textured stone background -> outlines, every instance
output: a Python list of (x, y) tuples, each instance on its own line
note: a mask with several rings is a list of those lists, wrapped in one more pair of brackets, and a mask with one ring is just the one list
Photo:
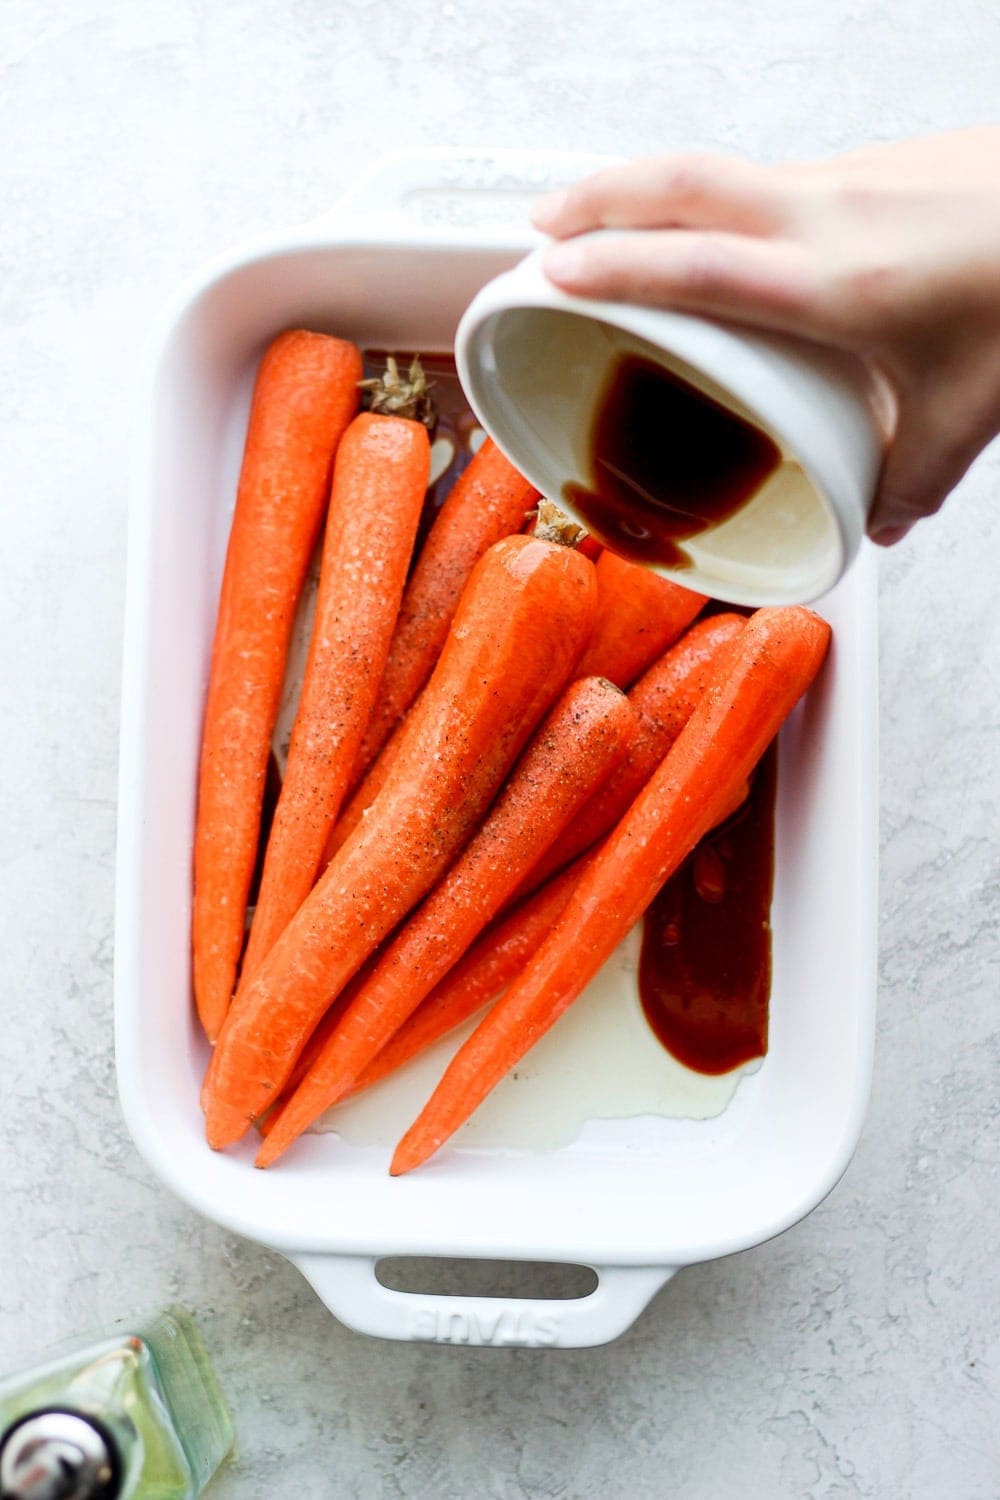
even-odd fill
[(623, 1340), (599, 1351), (534, 1353), (425, 1348), (366, 1341), (335, 1324), (290, 1264), (200, 1221), (153, 1182), (125, 1135), (116, 1102), (111, 1051), (111, 954), (116, 733), (125, 525), (126, 418), (139, 338), (165, 293), (205, 256), (250, 232), (315, 215), (379, 152), (402, 143), (549, 144), (626, 153), (697, 144), (776, 158), (991, 118), (1000, 81), (1000, 20), (990, 0), (803, 4), (625, 0), (615, 4), (339, 1), (8, 0), (0, 12), (0, 403), (2, 410), (0, 928), (4, 965), (0, 1123), (0, 1366), (13, 1365), (52, 1338), (176, 1296), (197, 1308), (239, 1415), (242, 1459), (218, 1487), (218, 1496), (581, 1497), (604, 1500), (841, 1497), (995, 1500), (1000, 1488), (996, 1411), (998, 964), (997, 770), (1000, 766), (998, 450), (984, 456), (942, 517), (882, 561), (881, 1004), (876, 1080), (867, 1130), (847, 1178), (805, 1223), (760, 1249), (684, 1272)]

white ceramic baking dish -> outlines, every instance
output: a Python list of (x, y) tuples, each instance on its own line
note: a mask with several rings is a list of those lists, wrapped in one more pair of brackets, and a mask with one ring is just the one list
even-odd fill
[[(821, 680), (782, 733), (777, 831), (772, 1020), (769, 1057), (718, 1118), (700, 1121), (651, 1118), (592, 1123), (575, 1144), (553, 1151), (444, 1151), (432, 1165), (398, 1181), (387, 1177), (387, 1150), (351, 1147), (331, 1136), (307, 1137), (277, 1170), (254, 1171), (251, 1145), (214, 1155), (204, 1143), (197, 1093), (207, 1054), (190, 1003), (189, 934), (191, 853), (199, 730), (218, 587), (254, 369), (265, 343), (284, 326), (306, 325), (380, 347), (448, 349), (461, 312), (477, 289), (533, 244), (522, 208), (535, 192), (572, 179), (593, 165), (593, 158), (444, 150), (384, 158), (329, 217), (266, 237), (215, 261), (177, 293), (160, 323), (145, 384), (131, 499), (121, 751), (116, 948), (116, 1043), (120, 1094), (129, 1129), (147, 1162), (180, 1198), (229, 1229), (288, 1254), (339, 1319), (372, 1335), (479, 1344), (593, 1345), (619, 1335), (677, 1268), (759, 1244), (809, 1213), (839, 1179), (858, 1139), (868, 1091), (874, 1029), (876, 885), (876, 648), (874, 570), (866, 555), (819, 607), (834, 626), (834, 648)], [(392, 1254), (585, 1263), (600, 1277), (593, 1294), (570, 1302), (427, 1296), (390, 1290), (374, 1276), (377, 1260)]]

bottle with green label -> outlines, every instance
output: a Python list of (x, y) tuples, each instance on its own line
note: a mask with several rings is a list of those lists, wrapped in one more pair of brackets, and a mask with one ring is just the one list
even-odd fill
[(201, 1494), (233, 1448), (233, 1424), (202, 1339), (191, 1317), (182, 1308), (172, 1307), (151, 1319), (130, 1324), (127, 1330), (54, 1355), (41, 1367), (0, 1381), (0, 1500), (174, 1500), (191, 1500)]

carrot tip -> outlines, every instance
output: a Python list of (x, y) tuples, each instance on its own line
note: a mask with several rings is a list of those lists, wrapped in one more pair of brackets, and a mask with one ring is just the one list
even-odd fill
[(393, 1177), (404, 1175), (422, 1164), (432, 1153), (433, 1148), (423, 1149), (407, 1135), (398, 1144), (391, 1161), (388, 1174)]
[(237, 1143), (247, 1131), (252, 1122), (243, 1114), (220, 1103), (214, 1098), (208, 1101), (206, 1112), (206, 1138), (211, 1149), (218, 1151)]
[(291, 1140), (277, 1138), (280, 1132), (275, 1130), (263, 1141), (255, 1158), (254, 1165), (259, 1168), (266, 1169), (280, 1156), (291, 1142)]
[(225, 1007), (213, 1006), (210, 1011), (206, 1006), (198, 1006), (198, 1016), (205, 1036), (210, 1044), (214, 1047), (223, 1026), (228, 1009), (228, 1001)]
[(255, 1165), (262, 1167), (270, 1166), (294, 1143), (321, 1111), (314, 1108), (310, 1113), (294, 1107), (296, 1100), (295, 1095), (287, 1104), (273, 1111), (268, 1120), (268, 1128), (257, 1154)]

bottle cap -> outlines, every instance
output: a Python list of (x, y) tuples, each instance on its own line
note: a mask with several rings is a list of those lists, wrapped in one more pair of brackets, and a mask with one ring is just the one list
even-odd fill
[(120, 1466), (114, 1440), (93, 1420), (77, 1412), (48, 1410), (30, 1413), (0, 1439), (0, 1500), (114, 1500), (119, 1493)]

